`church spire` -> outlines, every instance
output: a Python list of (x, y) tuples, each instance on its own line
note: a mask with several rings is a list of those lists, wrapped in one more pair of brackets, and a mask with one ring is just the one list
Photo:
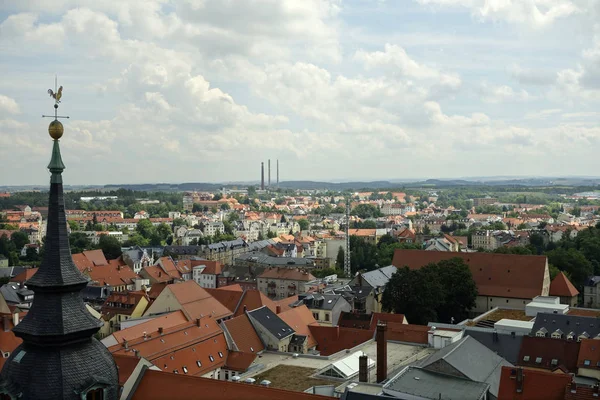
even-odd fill
[(54, 120), (49, 124), (49, 133), (53, 140), (52, 156), (48, 168), (51, 173), (46, 237), (44, 258), (38, 271), (26, 284), (35, 294), (32, 306), (22, 322), (13, 329), (14, 334), (23, 339), (23, 344), (16, 349), (5, 364), (0, 377), (0, 394), (4, 393), (15, 399), (86, 399), (88, 393), (103, 399), (116, 399), (118, 390), (118, 376), (114, 360), (106, 348), (92, 336), (103, 326), (86, 308), (80, 293), (87, 285), (87, 279), (76, 267), (71, 256), (63, 194), (62, 172), (65, 168), (60, 151), (59, 140), (63, 134), (64, 128), (58, 118), (66, 118), (57, 115), (58, 105), (62, 96), (62, 86), (56, 92), (48, 91), (55, 100)]

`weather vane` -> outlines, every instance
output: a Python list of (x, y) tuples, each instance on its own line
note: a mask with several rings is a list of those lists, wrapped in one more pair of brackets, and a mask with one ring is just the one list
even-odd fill
[(56, 120), (59, 118), (69, 118), (69, 116), (61, 116), (57, 115), (57, 110), (61, 101), (63, 88), (61, 85), (57, 90), (57, 78), (55, 75), (55, 88), (54, 90), (50, 89), (47, 91), (50, 96), (51, 97), (55, 100), (54, 109), (55, 109), (54, 116), (50, 115), (42, 115), (43, 119), (45, 117), (53, 118)]

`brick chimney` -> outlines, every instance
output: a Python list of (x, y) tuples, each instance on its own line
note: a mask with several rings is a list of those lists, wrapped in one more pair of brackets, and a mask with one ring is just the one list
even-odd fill
[(359, 357), (359, 382), (368, 382), (368, 359), (367, 355), (364, 354)]
[(383, 322), (378, 322), (376, 329), (377, 355), (377, 383), (384, 381), (387, 377), (387, 324)]
[(164, 332), (163, 327), (159, 327), (158, 330), (158, 332), (161, 336)]
[(276, 305), (276, 314), (280, 314), (281, 312), (281, 307), (280, 305)]

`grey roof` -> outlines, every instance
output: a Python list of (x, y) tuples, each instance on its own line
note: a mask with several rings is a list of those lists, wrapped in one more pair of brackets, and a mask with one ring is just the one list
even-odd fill
[(371, 286), (375, 288), (385, 286), (392, 276), (397, 270), (396, 266), (391, 265), (389, 266), (380, 268), (372, 271), (366, 272), (361, 274), (363, 280)]
[(304, 344), (307, 338), (307, 336), (294, 334), (291, 339), (290, 342), (291, 345), (296, 345), (296, 346)]
[(239, 255), (235, 260), (253, 262), (259, 264), (263, 264), (273, 266), (286, 266), (290, 265), (299, 266), (314, 266), (314, 260), (306, 258), (286, 257), (274, 257), (258, 252), (249, 252)]
[(243, 240), (239, 238), (231, 241), (224, 241), (210, 244), (202, 246), (204, 250), (205, 249), (212, 251), (224, 251), (228, 250), (232, 248), (236, 248), (248, 246), (248, 244)]
[(274, 245), (278, 243), (273, 240), (274, 239), (268, 239), (264, 240), (256, 241), (248, 243), (247, 243), (249, 251), (256, 251), (260, 250), (269, 245)]
[(383, 387), (384, 394), (394, 395), (394, 392), (401, 393), (427, 399), (436, 400), (476, 400), (485, 399), (489, 388), (489, 384), (483, 383), (423, 369), (418, 367), (410, 366), (404, 369), (397, 375), (389, 380)]
[(490, 350), (471, 336), (467, 336), (462, 339), (441, 349), (419, 363), (418, 366), (426, 369), (439, 360), (443, 360), (465, 376), (474, 381), (479, 382), (484, 382), (490, 384), (490, 392), (497, 397), (502, 366), (513, 366), (512, 364)]
[(165, 246), (164, 248), (164, 252), (165, 252), (177, 255), (197, 255), (201, 247), (202, 246)]
[(585, 284), (585, 286), (595, 286), (599, 281), (600, 283), (600, 276), (591, 276), (593, 277), (589, 277)]
[(21, 266), (16, 266), (12, 267), (4, 267), (0, 268), (0, 277), (5, 278), (11, 278), (16, 276), (30, 268), (31, 267)]
[(251, 321), (254, 320), (264, 327), (267, 330), (275, 337), (281, 340), (282, 339), (294, 334), (296, 332), (280, 318), (275, 313), (265, 306), (247, 313), (251, 317)]
[(19, 285), (13, 284), (4, 284), (0, 289), (0, 294), (3, 296), (7, 303), (12, 303), (17, 304), (31, 301), (25, 301), (24, 296), (29, 295), (33, 295), (34, 293), (33, 291), (26, 289), (20, 289)]
[(585, 332), (592, 338), (600, 333), (600, 319), (593, 317), (588, 317), (571, 315), (547, 313), (538, 313), (531, 331), (533, 335), (544, 327), (549, 332), (553, 332), (559, 329), (563, 332), (574, 332), (576, 337)]
[(514, 336), (509, 333), (494, 333), (494, 329), (484, 328), (475, 328), (467, 327), (464, 334), (472, 337), (492, 351), (511, 363), (516, 364), (518, 360), (521, 344), (524, 336), (515, 334)]
[(306, 304), (308, 308), (315, 309), (332, 310), (337, 303), (343, 296), (339, 294), (324, 294), (314, 293), (316, 294), (308, 293), (298, 294), (299, 303), (301, 299), (305, 305)]

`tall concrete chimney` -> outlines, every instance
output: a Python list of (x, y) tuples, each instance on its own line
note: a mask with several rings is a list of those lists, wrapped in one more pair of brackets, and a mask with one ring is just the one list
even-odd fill
[(265, 186), (264, 175), (264, 162), (261, 162), (261, 190), (264, 190)]
[(267, 180), (268, 184), (267, 187), (270, 187), (271, 185), (271, 166), (270, 159), (268, 159), (268, 182)]
[(368, 359), (367, 355), (364, 354), (359, 357), (359, 382), (368, 382)]
[(276, 174), (277, 184), (277, 188), (279, 188), (279, 161), (277, 158), (276, 167)]
[(378, 322), (376, 330), (377, 354), (377, 383), (381, 383), (383, 381), (387, 378), (387, 324), (383, 322)]

